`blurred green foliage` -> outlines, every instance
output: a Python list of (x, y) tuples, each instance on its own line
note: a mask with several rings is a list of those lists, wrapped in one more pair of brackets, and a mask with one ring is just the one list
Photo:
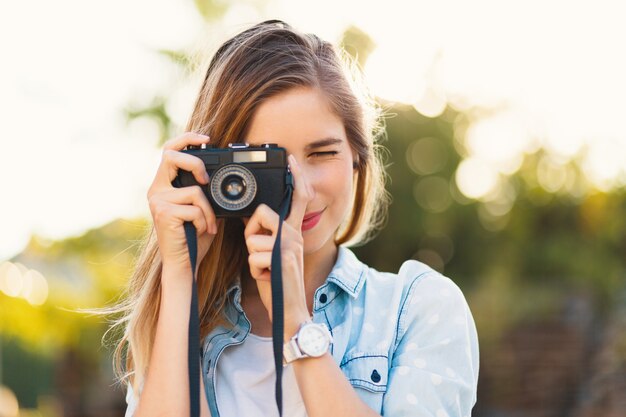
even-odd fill
[(351, 25), (345, 30), (339, 46), (343, 49), (352, 57), (356, 60), (361, 68), (364, 68), (366, 62), (372, 51), (376, 48), (376, 44), (372, 38), (365, 32), (356, 26)]
[(108, 382), (113, 381), (111, 362), (112, 345), (120, 335), (116, 333), (110, 333), (108, 339), (103, 341), (103, 335), (109, 325), (104, 318), (82, 313), (80, 309), (91, 309), (111, 304), (122, 296), (124, 287), (130, 275), (137, 246), (149, 225), (145, 218), (133, 221), (119, 220), (89, 231), (83, 235), (52, 242), (33, 236), (23, 252), (10, 261), (24, 265), (41, 273), (48, 283), (49, 291), (47, 299), (42, 305), (34, 306), (21, 297), (10, 297), (0, 291), (0, 336), (3, 383), (14, 389), (22, 406), (35, 407), (39, 395), (53, 392), (63, 396), (63, 385), (73, 378), (83, 379), (81, 383), (94, 380), (104, 362)]

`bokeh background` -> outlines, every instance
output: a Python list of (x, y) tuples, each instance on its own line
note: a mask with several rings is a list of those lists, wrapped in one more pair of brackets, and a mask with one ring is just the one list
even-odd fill
[(624, 120), (626, 92), (625, 6), (620, 1), (361, 1), (215, 0), (55, 1), (1, 2), (0, 129), (0, 416), (122, 416), (125, 410), (124, 389), (115, 384), (110, 361), (115, 334), (103, 340), (107, 321), (75, 311), (112, 304), (120, 296), (150, 217), (145, 195), (159, 162), (162, 142), (182, 133), (204, 71), (197, 57), (212, 53), (226, 38), (265, 18), (279, 18), (340, 45), (357, 58), (379, 103), (386, 109), (386, 160), (393, 199), (386, 227), (372, 242), (353, 250), (364, 261), (379, 270), (396, 271), (405, 259), (419, 259), (453, 279), (464, 290), (480, 335), (480, 374), (478, 400), (472, 415), (507, 417), (530, 416), (626, 416), (626, 138)]

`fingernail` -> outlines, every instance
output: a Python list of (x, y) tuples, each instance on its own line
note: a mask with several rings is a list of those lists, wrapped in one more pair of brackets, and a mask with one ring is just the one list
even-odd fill
[(207, 182), (209, 181), (209, 177), (208, 173), (205, 172), (204, 175), (205, 181)]

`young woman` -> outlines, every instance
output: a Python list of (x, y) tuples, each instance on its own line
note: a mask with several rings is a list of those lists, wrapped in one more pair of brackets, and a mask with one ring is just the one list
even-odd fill
[[(217, 218), (199, 186), (174, 188), (171, 183), (180, 168), (191, 172), (201, 185), (210, 181), (200, 158), (180, 152), (188, 146), (208, 144), (223, 148), (236, 141), (253, 145), (272, 142), (286, 149), (295, 185), (291, 211), (281, 230), (286, 358), (283, 379), (283, 415), (316, 417), (367, 416), (469, 416), (476, 399), (478, 352), (476, 328), (462, 291), (449, 279), (414, 259), (404, 262), (397, 274), (377, 271), (358, 260), (348, 246), (364, 242), (381, 223), (389, 199), (384, 188), (384, 173), (374, 140), (381, 131), (379, 111), (359, 81), (359, 73), (339, 49), (311, 34), (303, 34), (283, 22), (272, 20), (255, 25), (224, 43), (213, 57), (185, 133), (167, 142), (148, 196), (154, 226), (146, 240), (130, 283), (122, 321), (126, 331), (116, 350), (117, 370), (128, 385), (126, 416), (189, 416), (189, 386), (187, 378), (187, 329), (192, 286), (191, 266), (183, 226), (184, 221), (192, 221), (198, 231), (198, 265), (196, 269), (200, 316), (201, 416), (269, 416), (278, 414), (274, 398), (275, 373), (272, 349), (270, 263), (279, 217), (270, 207), (261, 204), (250, 218)], [(311, 347), (311, 330), (321, 344)], [(126, 350), (125, 372), (121, 372), (122, 356)], [(323, 350), (315, 354), (305, 354), (321, 346)], [(319, 332), (321, 323), (330, 333)]]

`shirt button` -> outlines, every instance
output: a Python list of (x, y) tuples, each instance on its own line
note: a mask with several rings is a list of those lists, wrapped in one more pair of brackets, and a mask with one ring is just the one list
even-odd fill
[(319, 301), (322, 303), (326, 303), (327, 299), (327, 295), (324, 293), (322, 293), (319, 298)]
[(371, 375), (371, 378), (373, 382), (377, 383), (381, 380), (381, 376), (380, 375), (377, 371), (378, 370), (374, 370)]

